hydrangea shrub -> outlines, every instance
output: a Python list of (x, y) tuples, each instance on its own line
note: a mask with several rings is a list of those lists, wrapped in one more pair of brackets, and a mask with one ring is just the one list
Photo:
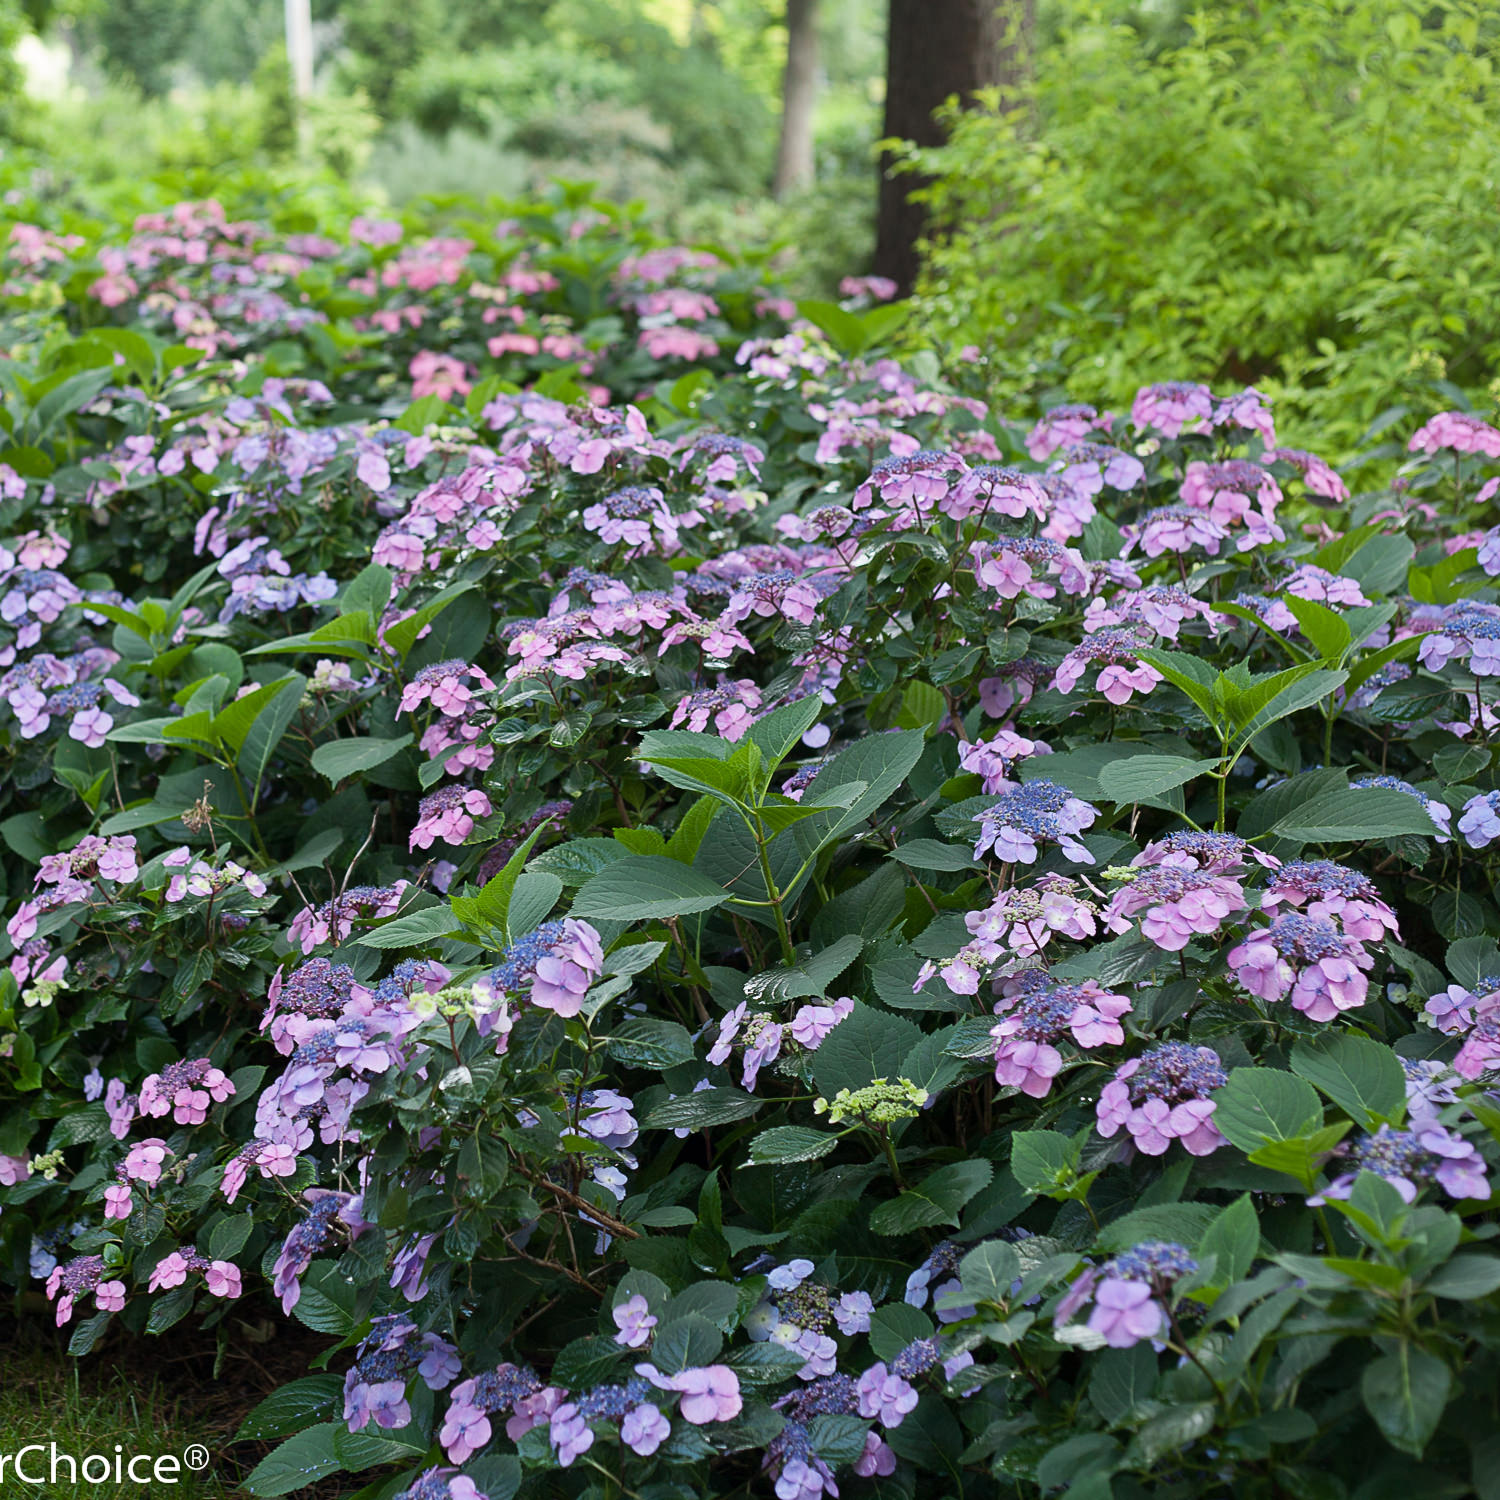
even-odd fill
[[(1487, 529), (1500, 434), (1459, 413), (1426, 421), (1388, 484), (1352, 496), (1321, 458), (1277, 448), (1273, 412), (1254, 392), (1155, 384), (1121, 415), (1071, 405), (1018, 424), (956, 390), (929, 357), (905, 365), (879, 351), (900, 316), (857, 305), (773, 309), (711, 368), (620, 367), (478, 374), (447, 301), (431, 355), (386, 384), (355, 340), (317, 377), (291, 372), (239, 305), (211, 305), (213, 360), (173, 352), (161, 325), (201, 281), (254, 304), (307, 255), (393, 340), (428, 294), (508, 309), (544, 292), (520, 232), (505, 296), (477, 296), (474, 248), (362, 226), (347, 243), (275, 249), (190, 205), (80, 291), (114, 316), (6, 371), (0, 647), (9, 945), (0, 979), (0, 1246), (7, 1283), (46, 1302), (81, 1356), (112, 1326), (155, 1336), (190, 1316), (232, 1338), (231, 1310), (251, 1297), (332, 1338), (328, 1358), (249, 1417), (243, 1435), (279, 1443), (248, 1482), (269, 1497), (342, 1471), (368, 1500), (731, 1495), (1311, 1496), (1462, 1493), (1489, 1485), (1500, 1264), (1489, 1200), (1500, 1139), (1500, 917), (1494, 883), (1500, 528)], [(696, 251), (613, 257), (582, 232), (570, 274), (690, 323), (722, 294)], [(77, 250), (41, 233), (18, 236), (22, 302)], [(558, 315), (549, 338), (617, 339)]]

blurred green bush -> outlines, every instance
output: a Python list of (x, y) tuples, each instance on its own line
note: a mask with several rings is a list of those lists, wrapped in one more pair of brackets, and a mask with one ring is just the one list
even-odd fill
[(1121, 21), (1122, 6), (1058, 0), (1035, 56), (1034, 86), (1019, 106), (956, 117), (950, 144), (919, 159), (938, 178), (929, 195), (938, 234), (922, 295), (928, 334), (982, 347), (996, 399), (1051, 398), (1066, 385), (1072, 399), (1120, 403), (1143, 380), (1187, 379), (1258, 385), (1276, 398), (1279, 424), (1292, 436), (1316, 430), (1324, 447), (1348, 454), (1377, 415), (1434, 385), (1479, 390), (1492, 378), (1500, 348), (1500, 101), (1494, 77), (1500, 11), (1483, 0), (1278, 0), (1275, 4), (1202, 6), (1173, 34)]

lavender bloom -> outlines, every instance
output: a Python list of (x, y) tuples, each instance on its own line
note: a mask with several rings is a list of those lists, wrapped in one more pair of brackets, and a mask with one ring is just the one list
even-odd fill
[(1060, 693), (1071, 693), (1091, 665), (1099, 668), (1095, 687), (1107, 701), (1118, 706), (1127, 703), (1134, 693), (1149, 694), (1163, 678), (1152, 666), (1139, 660), (1139, 650), (1147, 643), (1133, 628), (1105, 628), (1087, 636), (1063, 658), (1051, 686)]
[(462, 1367), (455, 1349), (434, 1333), (420, 1334), (414, 1325), (398, 1313), (375, 1318), (367, 1335), (357, 1347), (355, 1362), (344, 1378), (345, 1418), (351, 1431), (360, 1431), (373, 1419), (382, 1430), (402, 1427), (411, 1421), (411, 1411), (405, 1395), (406, 1377), (414, 1369), (429, 1389), (438, 1390), (449, 1384)]
[(614, 1307), (612, 1316), (618, 1330), (614, 1341), (628, 1348), (634, 1349), (643, 1347), (651, 1339), (651, 1331), (657, 1325), (658, 1319), (650, 1312), (646, 1298), (639, 1293)]
[(1132, 401), (1131, 420), (1136, 429), (1154, 428), (1167, 438), (1175, 438), (1185, 430), (1199, 431), (1211, 423), (1214, 415), (1213, 399), (1208, 386), (1187, 382), (1168, 382), (1143, 386)]
[(1439, 844), (1448, 842), (1451, 831), (1451, 810), (1442, 802), (1425, 794), (1408, 782), (1392, 776), (1368, 776), (1356, 778), (1350, 782), (1351, 789), (1380, 788), (1400, 791), (1421, 803), (1434, 824), (1434, 838)]
[(1211, 1093), (1227, 1084), (1227, 1074), (1212, 1049), (1171, 1041), (1124, 1063), (1101, 1092), (1096, 1109), (1099, 1134), (1107, 1139), (1124, 1128), (1135, 1148), (1150, 1157), (1165, 1154), (1173, 1139), (1179, 1140), (1190, 1155), (1205, 1156), (1227, 1142), (1212, 1121), (1216, 1107)]
[(1233, 913), (1243, 910), (1247, 904), (1239, 882), (1232, 875), (1184, 868), (1166, 863), (1150, 866), (1115, 893), (1105, 918), (1114, 931), (1126, 930), (1128, 918), (1144, 913), (1139, 925), (1143, 936), (1167, 952), (1181, 952), (1195, 935), (1212, 935)]
[(1096, 809), (1056, 783), (1039, 778), (1005, 794), (998, 802), (973, 818), (983, 829), (975, 847), (976, 859), (992, 849), (1002, 862), (1035, 863), (1041, 842), (1056, 842), (1073, 862), (1092, 864), (1094, 859), (1076, 837), (1099, 817)]
[(1065, 481), (1086, 495), (1097, 495), (1106, 486), (1119, 491), (1132, 490), (1146, 481), (1144, 466), (1138, 458), (1110, 445), (1094, 442), (1073, 442), (1062, 445), (1053, 466)]
[(1088, 590), (1090, 581), (1087, 568), (1078, 552), (1043, 537), (1027, 538), (1001, 538), (992, 542), (974, 542), (970, 549), (975, 578), (980, 587), (994, 591), (1003, 599), (1013, 599), (1023, 593), (1041, 600), (1054, 599), (1059, 587), (1067, 594), (1081, 594)]
[(1364, 972), (1373, 966), (1373, 958), (1356, 942), (1346, 939), (1331, 919), (1289, 913), (1276, 917), (1269, 927), (1250, 933), (1244, 942), (1229, 951), (1228, 962), (1238, 982), (1250, 993), (1268, 1001), (1279, 1001), (1290, 991), (1292, 1006), (1314, 1020), (1331, 1021), (1341, 1011), (1364, 1005), (1369, 985)]
[(1128, 1348), (1145, 1339), (1154, 1339), (1167, 1325), (1166, 1307), (1177, 1281), (1198, 1271), (1197, 1263), (1181, 1245), (1168, 1242), (1148, 1242), (1112, 1259), (1097, 1271), (1085, 1271), (1059, 1305), (1054, 1320), (1061, 1325), (1091, 1297), (1094, 1304), (1086, 1326), (1103, 1336), (1110, 1348)]
[(558, 1392), (551, 1392), (551, 1405), (546, 1412), (531, 1413), (525, 1403), (533, 1403), (548, 1390), (531, 1369), (504, 1362), (493, 1370), (454, 1386), (450, 1394), (450, 1404), (438, 1438), (451, 1462), (462, 1463), (489, 1443), (493, 1434), (489, 1416), (498, 1413), (515, 1413), (506, 1427), (507, 1434), (514, 1442), (535, 1424), (534, 1417), (548, 1416), (561, 1398)]
[(487, 1496), (477, 1488), (473, 1480), (451, 1469), (435, 1467), (423, 1472), (411, 1485), (396, 1496), (394, 1500), (488, 1500)]
[(501, 961), (478, 986), (490, 997), (528, 993), (532, 1002), (567, 1019), (578, 1014), (589, 986), (602, 973), (603, 951), (598, 932), (587, 923), (568, 918), (547, 922), (511, 944)]
[(1494, 606), (1465, 602), (1444, 612), (1444, 620), (1422, 639), (1418, 649), (1418, 661), (1430, 671), (1439, 671), (1452, 661), (1466, 661), (1471, 674), (1476, 677), (1500, 675), (1500, 610)]
[(1458, 829), (1469, 845), (1476, 850), (1481, 849), (1500, 838), (1500, 792), (1493, 791), (1474, 795), (1466, 802), (1458, 823)]
[(1275, 872), (1262, 897), (1261, 910), (1272, 911), (1280, 904), (1304, 908), (1309, 916), (1335, 918), (1347, 937), (1363, 941), (1382, 941), (1386, 935), (1400, 936), (1395, 914), (1368, 877), (1330, 860), (1290, 862)]
[(924, 502), (937, 502), (946, 497), (967, 466), (960, 455), (949, 451), (921, 450), (907, 455), (887, 458), (876, 465), (867, 479), (856, 489), (850, 503), (853, 509), (860, 510), (872, 504), (877, 493), (887, 503), (911, 504), (919, 509)]
[(1347, 1199), (1361, 1170), (1370, 1170), (1390, 1182), (1408, 1204), (1414, 1202), (1423, 1186), (1436, 1182), (1452, 1198), (1489, 1199), (1491, 1191), (1484, 1162), (1475, 1148), (1461, 1136), (1430, 1120), (1416, 1119), (1411, 1130), (1398, 1130), (1386, 1124), (1350, 1145), (1341, 1146), (1335, 1153), (1348, 1159), (1354, 1169), (1339, 1176), (1307, 1202), (1314, 1207), (1330, 1199)]
[(1040, 970), (1028, 970), (1005, 982), (1003, 996), (995, 1008), (1005, 1018), (990, 1031), (995, 1041), (996, 1081), (1035, 1098), (1045, 1097), (1064, 1060), (1054, 1043), (1067, 1034), (1082, 1048), (1123, 1043), (1124, 1035), (1119, 1019), (1133, 1009), (1127, 997), (1106, 992), (1092, 979), (1079, 984), (1057, 983)]

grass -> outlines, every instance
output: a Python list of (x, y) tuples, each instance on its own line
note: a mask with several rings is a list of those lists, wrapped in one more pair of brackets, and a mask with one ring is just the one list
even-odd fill
[[(146, 1379), (117, 1370), (99, 1376), (39, 1345), (7, 1354), (0, 1383), (0, 1454), (13, 1454), (29, 1444), (42, 1443), (48, 1451), (26, 1455), (27, 1472), (36, 1476), (47, 1473), (51, 1445), (81, 1462), (85, 1455), (102, 1454), (112, 1465), (117, 1443), (125, 1460), (136, 1454), (181, 1456), (192, 1444), (201, 1444), (212, 1456), (222, 1453), (234, 1433), (195, 1407), (185, 1394), (169, 1390), (160, 1376)], [(123, 1499), (165, 1493), (165, 1486), (104, 1483), (69, 1482), (67, 1465), (60, 1465), (59, 1483), (30, 1484), (17, 1480), (9, 1466), (0, 1478), (0, 1492), (9, 1500), (94, 1500), (104, 1489)], [(245, 1492), (214, 1477), (211, 1469), (199, 1476), (184, 1469), (170, 1492), (204, 1500), (236, 1500)], [(137, 1465), (137, 1474), (150, 1474), (150, 1465)]]
[[(71, 1479), (67, 1466), (60, 1463), (58, 1483), (18, 1481), (10, 1464), (0, 1471), (0, 1500), (161, 1500), (168, 1495), (190, 1500), (249, 1500), (241, 1481), (273, 1444), (233, 1443), (234, 1434), (249, 1411), (276, 1387), (308, 1372), (308, 1362), (326, 1340), (311, 1343), (303, 1330), (283, 1324), (267, 1344), (237, 1337), (227, 1358), (217, 1360), (213, 1337), (179, 1329), (163, 1338), (119, 1339), (80, 1362), (65, 1354), (65, 1341), (46, 1325), (29, 1319), (16, 1324), (0, 1320), (0, 1453), (11, 1456), (28, 1444), (42, 1443), (44, 1451), (26, 1455), (27, 1472), (46, 1475), (52, 1444), (81, 1463), (85, 1455), (102, 1454), (112, 1466), (107, 1480)], [(195, 1444), (207, 1449), (210, 1465), (202, 1473), (181, 1468), (176, 1484), (113, 1482), (116, 1444), (126, 1462), (134, 1454), (183, 1456)], [(310, 1500), (336, 1500), (369, 1480), (348, 1475), (296, 1492)], [(149, 1476), (150, 1465), (142, 1464), (136, 1473)]]

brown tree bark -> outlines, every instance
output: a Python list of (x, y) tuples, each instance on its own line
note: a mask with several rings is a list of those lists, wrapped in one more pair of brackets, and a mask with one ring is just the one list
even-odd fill
[(786, 0), (787, 56), (784, 76), (781, 124), (772, 193), (778, 200), (812, 185), (815, 174), (814, 147), (814, 119), (819, 61), (817, 22), (818, 0)]
[[(980, 89), (1013, 85), (1024, 77), (1034, 17), (1034, 0), (890, 0), (884, 137), (911, 140), (921, 146), (938, 146), (945, 138), (934, 112), (954, 95), (966, 105)], [(891, 173), (892, 158), (882, 156), (874, 271), (895, 281), (903, 295), (911, 290), (921, 266), (917, 245), (926, 228), (925, 210), (908, 196), (926, 180), (916, 173)]]

